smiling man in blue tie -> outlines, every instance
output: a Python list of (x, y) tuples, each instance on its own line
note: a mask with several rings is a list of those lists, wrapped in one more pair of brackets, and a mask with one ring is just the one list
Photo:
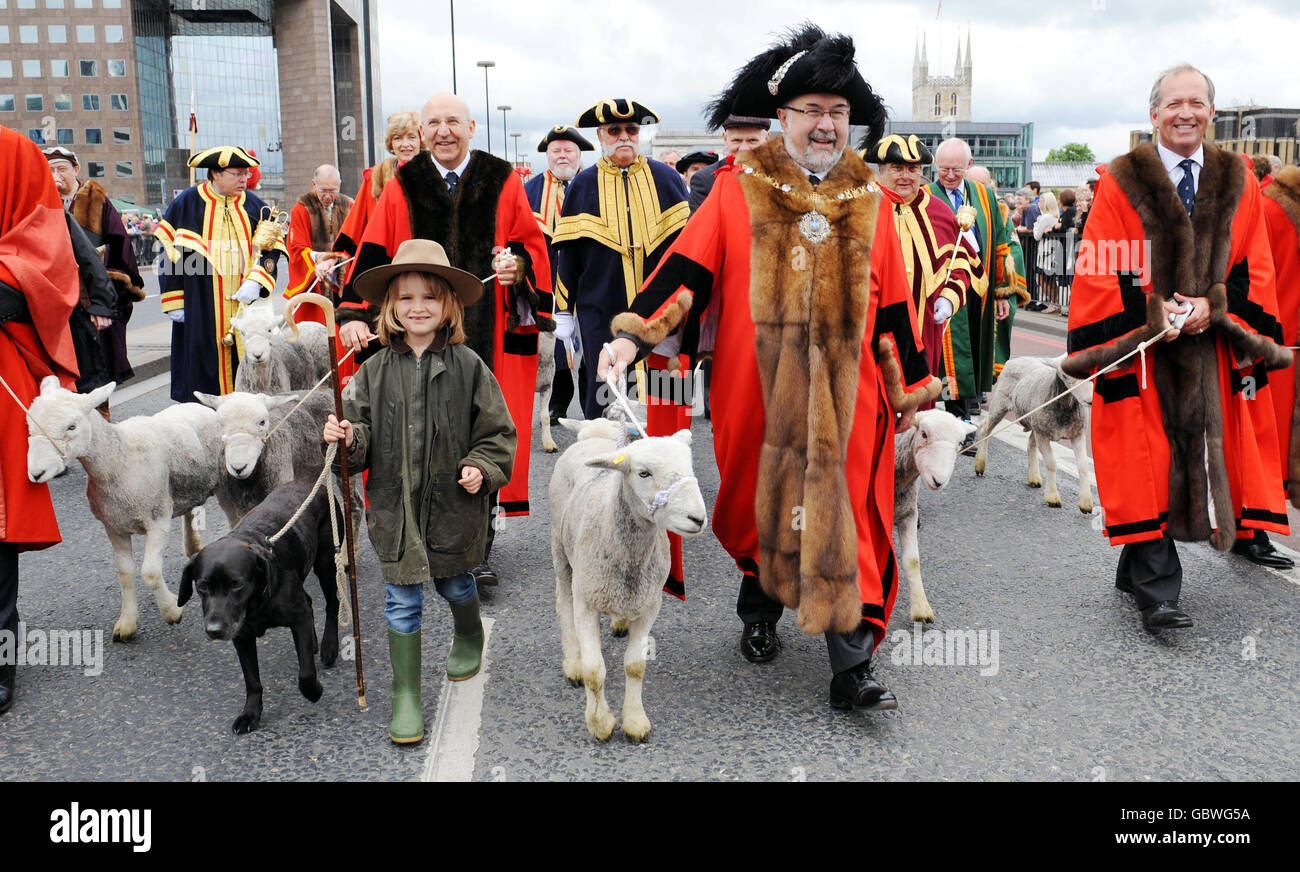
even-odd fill
[[(1258, 563), (1282, 565), (1262, 531), (1289, 532), (1275, 429), (1264, 416), (1272, 410), (1267, 371), (1291, 365), (1292, 353), (1282, 346), (1271, 259), (1258, 186), (1240, 157), (1203, 140), (1214, 113), (1214, 89), (1209, 77), (1185, 63), (1158, 75), (1148, 101), (1157, 138), (1112, 161), (1102, 172), (1081, 245), (1070, 311), (1066, 373), (1080, 378), (1107, 370), (1096, 380), (1092, 414), (1093, 454), (1106, 534), (1112, 545), (1122, 545), (1115, 586), (1134, 597), (1147, 630), (1191, 627), (1192, 620), (1178, 605), (1183, 573), (1173, 541), (1209, 541), (1218, 551), (1232, 548)], [(1159, 339), (1141, 354), (1134, 353), (1144, 341)]]

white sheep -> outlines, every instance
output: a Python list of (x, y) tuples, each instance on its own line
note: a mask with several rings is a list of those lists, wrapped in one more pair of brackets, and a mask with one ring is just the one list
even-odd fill
[(670, 437), (653, 437), (622, 444), (622, 428), (612, 421), (600, 420), (581, 423), (576, 440), (557, 461), (550, 485), (553, 560), (556, 574), (556, 608), (561, 630), (564, 674), (572, 684), (586, 684), (586, 723), (593, 737), (607, 741), (616, 725), (604, 695), (606, 671), (600, 643), (600, 614), (627, 619), (631, 627), (624, 660), (626, 681), (621, 729), (631, 741), (643, 741), (652, 728), (643, 708), (642, 693), (649, 634), (660, 607), (661, 591), (670, 563), (668, 531), (690, 538), (702, 533), (707, 523), (705, 504), (692, 468), (690, 430), (683, 430)]
[(917, 532), (919, 483), (923, 481), (930, 490), (939, 490), (949, 481), (962, 443), (975, 427), (944, 411), (932, 409), (917, 413), (915, 426), (895, 436), (894, 526), (899, 538), (899, 560), (909, 588), (910, 617), (912, 621), (933, 622), (934, 614), (923, 588), (920, 566), (920, 556)]
[(236, 372), (235, 391), (275, 394), (312, 388), (320, 378), (330, 372), (327, 328), (322, 324), (311, 322), (297, 324), (298, 338), (294, 340), (284, 334), (294, 328), (285, 324), (283, 317), (250, 311), (232, 319), (232, 325), (243, 338), (244, 352)]
[[(291, 392), (270, 396), (237, 391), (223, 396), (194, 392), (200, 403), (215, 410), (218, 416), (226, 476), (218, 486), (226, 494), (238, 520), (267, 497), (275, 488), (297, 477), (317, 477), (323, 464), (320, 433), (328, 415), (335, 411), (332, 394), (323, 387), (309, 393), (300, 407), (295, 408), (306, 392)], [(291, 416), (280, 425), (286, 414)]]
[[(141, 534), (147, 536), (140, 566), (141, 577), (153, 593), (160, 613), (167, 623), (177, 624), (184, 614), (162, 579), (163, 561), (172, 517), (183, 517), (185, 554), (190, 557), (201, 548), (192, 515), (214, 492), (221, 477), (219, 424), (216, 411), (194, 403), (175, 404), (152, 416), (136, 416), (115, 424), (106, 421), (95, 409), (110, 397), (116, 383), (110, 383), (84, 396), (61, 388), (56, 377), (50, 376), (41, 381), (40, 394), (30, 406), (28, 476), (35, 483), (47, 482), (62, 472), (70, 460), (79, 458), (87, 474), (87, 496), (92, 513), (103, 525), (114, 550), (122, 594), (121, 612), (113, 628), (113, 640), (128, 640), (136, 634), (138, 623), (131, 536)], [(230, 519), (230, 506), (219, 497)]]
[[(1038, 462), (1040, 453), (1047, 468), (1047, 483), (1043, 501), (1050, 507), (1061, 508), (1062, 502), (1057, 485), (1056, 464), (1051, 441), (1069, 442), (1075, 456), (1079, 480), (1078, 509), (1088, 515), (1093, 511), (1091, 466), (1086, 447), (1093, 387), (1091, 381), (1079, 381), (1064, 374), (1060, 369), (1064, 356), (1051, 359), (1024, 357), (1013, 358), (1006, 363), (991, 395), (989, 411), (980, 425), (979, 434), (982, 440), (1006, 417), (1017, 418), (1069, 389), (1069, 393), (1026, 418), (1020, 425), (1028, 431), (1028, 484), (1035, 489), (1043, 485)], [(987, 465), (988, 447), (992, 440), (984, 440), (977, 449), (975, 468), (977, 475), (983, 475)]]

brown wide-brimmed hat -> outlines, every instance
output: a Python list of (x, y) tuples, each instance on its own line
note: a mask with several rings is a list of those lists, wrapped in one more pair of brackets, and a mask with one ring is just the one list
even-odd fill
[(416, 238), (401, 243), (391, 264), (372, 268), (358, 275), (354, 280), (354, 290), (365, 300), (377, 306), (381, 305), (387, 293), (389, 282), (397, 275), (409, 272), (421, 272), (434, 274), (446, 280), (463, 306), (467, 307), (478, 301), (483, 294), (484, 286), (482, 281), (471, 273), (451, 266), (442, 245), (434, 241)]

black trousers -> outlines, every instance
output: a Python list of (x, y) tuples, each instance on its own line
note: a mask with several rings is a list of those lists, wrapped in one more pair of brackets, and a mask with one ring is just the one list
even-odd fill
[(8, 630), (16, 637), (19, 620), (17, 606), (18, 584), (18, 546), (11, 543), (0, 543), (0, 630)]
[(1167, 536), (1158, 540), (1129, 543), (1122, 547), (1116, 574), (1117, 582), (1128, 581), (1133, 587), (1138, 608), (1144, 609), (1163, 601), (1177, 602), (1181, 590), (1182, 572), (1174, 541)]
[[(874, 636), (868, 624), (862, 622), (857, 629), (849, 633), (828, 632), (824, 634), (832, 673), (838, 673), (855, 667), (871, 658), (874, 648)], [(746, 624), (762, 621), (776, 623), (784, 612), (784, 606), (764, 593), (756, 575), (743, 573), (737, 603), (737, 614)]]
[(556, 372), (553, 380), (549, 411), (551, 417), (568, 417), (568, 411), (574, 397), (574, 375), (578, 380), (579, 406), (585, 407), (587, 392), (587, 385), (583, 369), (584, 365), (579, 354), (575, 356), (573, 373), (569, 368), (567, 362), (567, 354), (562, 343), (556, 343)]

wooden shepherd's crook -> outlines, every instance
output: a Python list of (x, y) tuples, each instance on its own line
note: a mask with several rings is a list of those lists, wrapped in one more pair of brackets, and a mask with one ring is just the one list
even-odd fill
[[(338, 455), (340, 463), (348, 578), (353, 625), (354, 650), (356, 663), (358, 704), (363, 709), (367, 708), (362, 659), (358, 599), (355, 563), (355, 545), (353, 536), (351, 486), (347, 460), (347, 445), (340, 445)], [(310, 302), (318, 306), (322, 311), (326, 320), (329, 356), (332, 376), (336, 420), (344, 420), (342, 402), (333, 303), (325, 296), (311, 291), (295, 295), (286, 302), (283, 314), (286, 328), (293, 334), (293, 342), (298, 338), (297, 325), (293, 317), (296, 310), (304, 303)]]

